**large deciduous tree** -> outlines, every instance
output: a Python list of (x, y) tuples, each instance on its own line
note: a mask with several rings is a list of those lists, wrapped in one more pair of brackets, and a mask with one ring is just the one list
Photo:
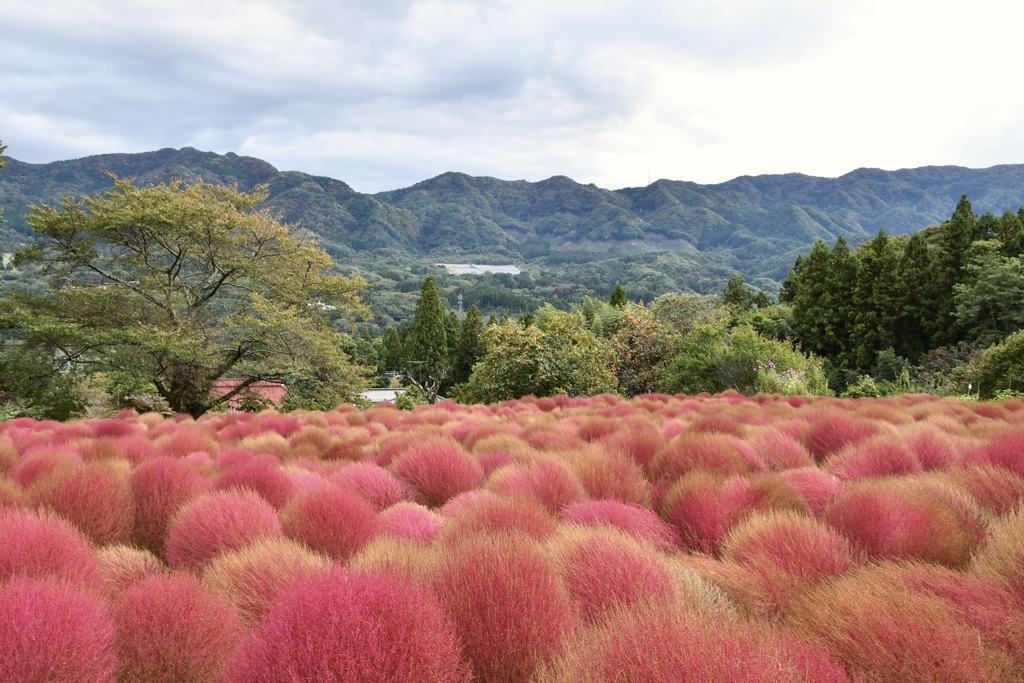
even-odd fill
[[(46, 349), (59, 366), (106, 372), (147, 383), (177, 412), (198, 416), (262, 380), (283, 381), (314, 405), (340, 402), (363, 387), (360, 372), (341, 349), (347, 336), (331, 327), (327, 317), (366, 313), (358, 295), (365, 285), (361, 278), (335, 275), (330, 257), (303, 233), (280, 223), (268, 209), (258, 207), (267, 198), (263, 186), (248, 192), (198, 181), (189, 185), (180, 181), (143, 187), (112, 176), (115, 189), (79, 200), (67, 199), (58, 206), (32, 207), (27, 218), (39, 241), (16, 255), (16, 263), (42, 263), (50, 275), (51, 289), (43, 296), (11, 295), (2, 301), (0, 321), (15, 330), (19, 349)], [(211, 387), (221, 378), (240, 379), (225, 396), (211, 395)]]

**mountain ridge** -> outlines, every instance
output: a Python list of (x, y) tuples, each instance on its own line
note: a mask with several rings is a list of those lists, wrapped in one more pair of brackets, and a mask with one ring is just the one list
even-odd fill
[[(16, 245), (31, 239), (22, 215), (30, 204), (57, 202), (61, 197), (96, 193), (112, 186), (104, 170), (145, 183), (180, 178), (239, 185), (243, 189), (267, 183), (270, 204), (289, 222), (313, 231), (337, 260), (363, 270), (404, 269), (461, 257), (479, 262), (515, 262), (539, 272), (598, 263), (614, 279), (632, 280), (633, 288), (649, 297), (670, 289), (713, 291), (734, 271), (755, 286), (774, 293), (798, 253), (807, 251), (818, 237), (830, 242), (842, 234), (855, 246), (883, 228), (892, 235), (906, 234), (947, 219), (962, 194), (967, 193), (979, 213), (1024, 205), (1024, 165), (1005, 164), (982, 169), (953, 166), (929, 166), (892, 171), (863, 167), (832, 179), (797, 173), (737, 177), (721, 183), (705, 185), (683, 180), (660, 179), (645, 186), (609, 190), (558, 175), (539, 181), (509, 180), (450, 171), (403, 188), (370, 194), (359, 193), (342, 180), (283, 170), (254, 157), (206, 152), (187, 147), (132, 154), (108, 154), (34, 165), (11, 158), (0, 174), (0, 201), (8, 223), (0, 228), (0, 239)], [(596, 282), (583, 274), (583, 289), (594, 290)]]

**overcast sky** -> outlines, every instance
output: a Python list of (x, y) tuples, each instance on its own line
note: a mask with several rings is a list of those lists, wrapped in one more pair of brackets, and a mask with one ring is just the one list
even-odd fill
[(12, 158), (38, 163), (96, 154), (188, 146), (260, 157), (280, 168), (337, 177), (363, 193), (400, 188), (451, 170), (506, 179), (538, 180), (559, 174), (614, 190), (662, 178), (710, 183), (750, 174), (793, 172), (835, 177), (859, 167), (902, 168), (950, 163), (977, 168), (1024, 161), (1023, 3), (1000, 0), (473, 0), (276, 0), (268, 2), (221, 0), (0, 0), (0, 136)]

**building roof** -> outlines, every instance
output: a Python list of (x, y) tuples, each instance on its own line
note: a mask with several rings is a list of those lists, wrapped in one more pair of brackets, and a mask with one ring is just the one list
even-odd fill
[[(230, 399), (228, 403), (233, 407), (240, 405), (243, 395), (247, 392), (254, 393), (260, 397), (271, 402), (276, 406), (280, 405), (282, 400), (287, 394), (287, 388), (283, 383), (265, 380), (260, 380), (250, 385), (244, 390)], [(246, 380), (240, 378), (223, 378), (214, 382), (210, 393), (220, 396), (224, 396), (237, 387)]]
[(517, 267), (513, 265), (462, 264), (452, 264), (438, 263), (437, 266), (445, 268), (450, 274), (461, 275), (480, 275), (488, 273), (502, 273), (515, 275), (521, 274), (521, 270)]
[(405, 388), (372, 388), (360, 393), (361, 397), (373, 403), (394, 402), (397, 397), (405, 393)]

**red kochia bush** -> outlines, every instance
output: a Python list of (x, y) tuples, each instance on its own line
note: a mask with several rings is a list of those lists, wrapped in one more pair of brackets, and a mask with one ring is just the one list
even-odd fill
[(299, 579), (280, 595), (260, 627), (243, 643), (229, 668), (228, 682), (234, 683), (280, 683), (288, 681), (371, 683), (468, 683), (472, 676), (468, 667), (462, 662), (455, 634), (436, 598), (409, 579), (390, 572), (348, 571), (337, 567), (330, 572)]
[(133, 470), (130, 481), (136, 508), (135, 543), (162, 557), (165, 546), (167, 528), (181, 506), (208, 488), (208, 482), (188, 464), (176, 458), (160, 457), (142, 463)]
[(48, 577), (98, 588), (101, 584), (99, 565), (86, 539), (75, 529), (62, 519), (44, 513), (40, 518), (28, 511), (12, 509), (0, 512), (0, 583), (17, 576), (25, 576), (39, 578)]
[(93, 594), (65, 583), (48, 580), (18, 578), (0, 586), (0, 681), (17, 683), (114, 683), (118, 664), (114, 643), (115, 629), (103, 606)]
[(415, 503), (407, 502), (401, 502), (380, 513), (379, 524), (380, 533), (402, 538), (414, 539), (420, 541), (429, 541), (437, 535), (442, 527), (442, 522), (439, 516), (425, 507)]
[(97, 560), (103, 582), (111, 596), (117, 596), (136, 583), (150, 576), (161, 574), (166, 571), (166, 566), (150, 551), (124, 545), (112, 545), (100, 549), (97, 553)]
[(448, 549), (435, 571), (435, 587), (456, 628), (478, 680), (494, 683), (513, 683), (530, 681), (538, 665), (550, 660), (557, 651), (561, 638), (573, 629), (577, 618), (572, 609), (570, 599), (553, 567), (535, 542), (521, 536), (493, 536), (473, 539)]
[(101, 545), (130, 542), (134, 523), (134, 505), (126, 466), (122, 471), (103, 464), (87, 464), (73, 468), (59, 469), (37, 482), (29, 491), (30, 498), (37, 507), (50, 509), (71, 522), (83, 532), (94, 544)]
[(703, 471), (725, 475), (741, 474), (747, 472), (748, 468), (739, 450), (730, 437), (717, 433), (693, 433), (687, 432), (668, 442), (663, 449), (656, 454), (650, 464), (649, 471), (652, 481), (660, 479), (673, 481), (692, 471)]
[(869, 570), (854, 573), (826, 582), (797, 598), (790, 606), (786, 621), (787, 627), (799, 636), (828, 648), (834, 657), (851, 671), (872, 682), (929, 683), (962, 683), (966, 681), (991, 683), (1012, 680), (1012, 662), (1006, 654), (996, 648), (986, 646), (980, 633), (959, 620), (946, 603), (938, 598), (883, 583)]
[(1024, 478), (1004, 468), (992, 466), (977, 466), (973, 467), (949, 469), (948, 475), (954, 482), (968, 492), (976, 503), (982, 508), (1000, 516), (1008, 514), (1019, 506), (1024, 500)]
[(224, 663), (236, 648), (242, 634), (237, 616), (226, 602), (206, 589), (196, 577), (185, 574), (150, 577), (132, 587), (116, 602), (113, 610), (121, 665), (118, 678), (121, 683), (174, 683), (185, 681), (217, 683), (223, 679)]
[(626, 420), (620, 431), (609, 436), (604, 440), (605, 448), (612, 452), (619, 451), (630, 457), (641, 467), (646, 468), (655, 455), (665, 445), (665, 438), (657, 424), (641, 419)]
[(168, 531), (166, 558), (172, 568), (200, 570), (221, 552), (241, 548), (258, 539), (280, 537), (282, 533), (276, 510), (261, 497), (249, 490), (232, 490), (205, 494), (190, 502), (177, 513)]
[(673, 552), (681, 548), (682, 542), (678, 533), (652, 511), (637, 505), (624, 503), (616, 500), (599, 500), (595, 501), (583, 501), (565, 507), (560, 516), (563, 522), (587, 526), (610, 525), (639, 540), (645, 541), (666, 552)]
[(989, 464), (1004, 468), (1024, 477), (1024, 430), (1017, 429), (998, 434), (990, 439), (975, 452), (970, 458), (979, 464)]
[(255, 462), (243, 464), (230, 468), (218, 477), (215, 483), (215, 488), (222, 490), (233, 488), (245, 488), (255, 491), (277, 509), (283, 508), (295, 493), (295, 486), (291, 479), (276, 465)]
[(464, 508), (446, 522), (442, 533), (446, 540), (474, 537), (483, 534), (490, 534), (506, 532), (519, 532), (538, 539), (548, 538), (556, 529), (555, 519), (547, 510), (529, 499), (496, 497)]
[(961, 566), (970, 560), (974, 539), (961, 524), (954, 510), (941, 500), (902, 495), (892, 487), (887, 487), (883, 484), (861, 484), (849, 489), (825, 511), (824, 518), (828, 524), (850, 539), (872, 559), (891, 558), (919, 559), (955, 567)]
[(625, 683), (702, 683), (713, 682), (746, 683), (847, 683), (849, 679), (841, 667), (831, 661), (826, 651), (798, 641), (778, 631), (696, 614), (671, 601), (648, 601), (613, 613), (608, 620), (571, 640), (564, 654), (537, 679), (538, 683), (576, 683), (580, 681), (621, 681)]
[(757, 457), (765, 468), (771, 471), (775, 471), (807, 467), (813, 464), (810, 454), (797, 439), (773, 425), (763, 429), (753, 440), (753, 444)]
[(455, 441), (429, 441), (425, 443), (414, 444), (392, 464), (392, 471), (414, 489), (417, 501), (430, 507), (438, 507), (457, 494), (474, 489), (480, 485), (483, 476), (480, 466)]
[(378, 511), (385, 509), (403, 501), (412, 501), (414, 495), (407, 485), (395, 477), (392, 473), (376, 464), (369, 462), (359, 462), (347, 466), (339, 470), (330, 477), (332, 481), (358, 494), (368, 501)]
[(223, 553), (213, 560), (204, 571), (203, 579), (205, 584), (230, 603), (241, 619), (244, 626), (250, 628), (258, 626), (260, 622), (279, 593), (298, 577), (312, 574), (330, 567), (330, 560), (325, 556), (312, 552), (297, 542), (281, 538), (258, 541), (239, 550)]
[(883, 563), (865, 570), (882, 583), (898, 586), (942, 599), (961, 621), (977, 629), (982, 635), (986, 642), (1006, 651), (1014, 661), (1018, 679), (1024, 679), (1024, 612), (1019, 604), (1006, 589), (997, 583), (943, 567), (920, 563)]
[(810, 514), (819, 515), (828, 505), (845, 491), (846, 485), (834, 476), (814, 467), (808, 467), (784, 471), (779, 474), (790, 487), (804, 502)]
[(14, 462), (10, 470), (10, 478), (25, 488), (30, 487), (37, 481), (42, 479), (58, 470), (77, 467), (81, 463), (81, 459), (66, 449), (53, 449), (33, 450), (23, 453), (19, 459)]
[(332, 485), (327, 484), (308, 488), (300, 492), (281, 512), (282, 527), (288, 537), (303, 543), (312, 550), (323, 553), (336, 560), (343, 561), (361, 548), (376, 535), (378, 528), (377, 514), (373, 507), (360, 496)]
[(680, 479), (669, 491), (662, 506), (662, 516), (679, 534), (682, 548), (711, 554), (716, 553), (720, 547), (726, 532), (728, 511), (721, 498), (722, 490), (722, 479), (703, 472), (694, 472)]
[(804, 434), (803, 440), (806, 448), (817, 460), (822, 460), (850, 445), (869, 438), (878, 432), (878, 428), (870, 422), (862, 421), (844, 413), (829, 411), (814, 416), (813, 422)]
[(923, 468), (915, 453), (891, 436), (887, 436), (869, 439), (851, 445), (830, 457), (825, 466), (826, 470), (842, 480), (855, 480), (873, 477), (918, 474)]
[(591, 499), (615, 499), (627, 503), (634, 503), (646, 506), (650, 506), (650, 494), (647, 482), (639, 465), (630, 457), (620, 452), (607, 450), (600, 444), (576, 451), (572, 456), (573, 468), (582, 486)]
[(583, 617), (589, 621), (598, 621), (617, 607), (649, 599), (672, 600), (675, 596), (672, 577), (657, 551), (619, 532), (608, 529), (566, 531), (563, 537), (555, 538), (556, 563), (570, 593), (579, 605)]

